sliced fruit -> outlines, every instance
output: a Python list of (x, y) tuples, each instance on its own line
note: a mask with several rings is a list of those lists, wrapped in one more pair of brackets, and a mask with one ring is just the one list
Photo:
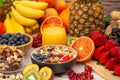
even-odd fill
[(41, 76), (41, 80), (53, 80), (54, 75), (52, 69), (48, 67), (44, 66), (46, 67), (42, 67), (39, 72), (40, 76)]
[(63, 26), (63, 24), (62, 19), (58, 16), (50, 16), (46, 18), (42, 23), (40, 28), (41, 34), (43, 30), (43, 29), (49, 25), (54, 25)]
[(94, 52), (95, 48), (94, 43), (92, 39), (88, 37), (83, 37), (85, 36), (78, 38), (72, 45), (72, 49), (73, 47), (76, 51), (77, 49), (78, 54), (77, 61), (80, 62), (84, 62), (90, 60)]
[(31, 70), (27, 72), (23, 75), (23, 79), (21, 80), (41, 80), (40, 76), (38, 71), (34, 70)]
[(24, 74), (29, 71), (32, 70), (40, 71), (39, 70), (39, 66), (36, 64), (31, 64), (27, 65), (23, 70), (22, 73)]
[(78, 37), (68, 37), (67, 40), (67, 45), (70, 46), (72, 45), (74, 41), (78, 39)]

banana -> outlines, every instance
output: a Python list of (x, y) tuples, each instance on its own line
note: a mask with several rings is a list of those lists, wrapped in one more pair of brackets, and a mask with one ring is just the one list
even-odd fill
[(4, 22), (5, 30), (6, 28), (6, 33), (15, 33), (14, 28), (13, 28), (11, 23), (10, 16), (9, 14), (6, 14), (6, 18)]
[(25, 32), (29, 34), (32, 34), (33, 32), (31, 28), (29, 27), (23, 27), (25, 28)]
[(20, 24), (16, 22), (14, 18), (11, 16), (11, 23), (14, 28), (15, 32), (18, 33), (16, 32), (25, 33), (24, 27)]
[(38, 31), (39, 27), (39, 24), (37, 22), (36, 24), (30, 27), (31, 28), (33, 32), (38, 32), (39, 30)]
[(20, 13), (22, 16), (35, 19), (39, 19), (39, 18), (43, 17), (45, 12), (42, 10), (35, 9), (28, 7), (25, 6), (20, 4), (14, 4), (16, 11)]
[(28, 7), (35, 9), (46, 9), (48, 7), (48, 3), (44, 2), (40, 2), (32, 1), (27, 1), (23, 0), (25, 1), (14, 1), (13, 4), (17, 4), (15, 3), (20, 4), (21, 4)]
[(27, 18), (21, 15), (12, 7), (11, 8), (11, 13), (10, 11), (11, 15), (11, 17), (12, 15), (14, 19), (20, 24), (26, 26), (31, 26), (37, 23), (37, 20), (33, 19)]

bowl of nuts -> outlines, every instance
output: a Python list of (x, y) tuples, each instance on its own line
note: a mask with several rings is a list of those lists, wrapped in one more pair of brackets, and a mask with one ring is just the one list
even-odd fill
[(27, 53), (30, 48), (31, 48), (33, 40), (33, 37), (31, 35), (24, 33), (26, 34), (18, 33), (13, 33), (15, 34), (9, 33), (5, 33), (7, 34), (0, 34), (0, 44), (2, 45), (15, 46), (19, 49), (23, 51), (25, 53)]
[(23, 65), (24, 55), (25, 55), (24, 52), (19, 49), (16, 49), (18, 48), (14, 46), (0, 45), (0, 72), (3, 73), (12, 73), (16, 72), (21, 71), (21, 70), (23, 66), (22, 63)]
[(39, 66), (40, 67), (47, 66), (51, 68), (53, 70), (54, 74), (63, 73), (70, 69), (71, 68), (76, 64), (77, 53), (76, 50), (75, 50), (72, 48), (64, 45), (60, 45), (54, 44), (56, 45), (50, 45), (42, 46), (33, 50), (31, 54), (31, 57), (32, 63), (38, 64)]

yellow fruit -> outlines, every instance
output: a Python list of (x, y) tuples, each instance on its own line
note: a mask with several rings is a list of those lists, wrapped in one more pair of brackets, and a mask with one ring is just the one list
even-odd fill
[(25, 33), (24, 27), (20, 24), (15, 21), (13, 17), (11, 17), (11, 24), (13, 27), (16, 33), (18, 32), (23, 33)]
[(22, 16), (35, 19), (38, 19), (44, 16), (44, 11), (43, 10), (35, 9), (28, 7), (25, 6), (20, 4), (14, 4), (16, 11), (20, 13)]
[(29, 71), (32, 70), (40, 71), (39, 70), (39, 66), (36, 64), (30, 64), (26, 66), (25, 67), (22, 72), (24, 74)]
[(13, 4), (18, 3), (16, 4), (21, 4), (28, 7), (35, 9), (46, 9), (48, 7), (48, 3), (44, 2), (40, 2), (32, 1), (27, 1), (23, 0), (25, 1), (14, 1)]
[(29, 27), (24, 27), (26, 33), (31, 34), (33, 33), (32, 29)]
[(23, 25), (26, 26), (31, 26), (37, 23), (37, 20), (33, 19), (27, 18), (21, 15), (12, 7), (11, 10), (12, 8), (11, 12), (11, 16), (14, 17), (14, 18), (18, 23)]
[(53, 80), (54, 75), (52, 69), (48, 67), (44, 66), (46, 67), (42, 67), (39, 72), (40, 76), (41, 76), (41, 80)]
[(6, 28), (6, 33), (15, 33), (14, 29), (11, 23), (10, 16), (9, 14), (6, 14), (6, 18), (4, 22), (5, 30)]

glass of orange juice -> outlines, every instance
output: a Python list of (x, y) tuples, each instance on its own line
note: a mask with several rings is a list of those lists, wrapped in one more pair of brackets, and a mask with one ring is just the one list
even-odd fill
[(56, 44), (58, 44), (65, 45), (66, 43), (66, 32), (65, 27), (61, 26), (53, 25), (49, 25), (45, 27), (42, 33), (42, 45)]

